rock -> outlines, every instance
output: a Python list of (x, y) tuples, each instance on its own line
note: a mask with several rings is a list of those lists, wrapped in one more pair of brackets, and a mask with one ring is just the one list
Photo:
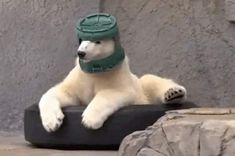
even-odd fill
[[(132, 135), (126, 137), (124, 141), (123, 139), (123, 144), (125, 144), (125, 146), (120, 147), (120, 153), (118, 154), (123, 155), (133, 156), (137, 155), (139, 149), (141, 149), (145, 143), (147, 138), (147, 133), (146, 131), (144, 132), (136, 132), (132, 133)], [(129, 150), (126, 150), (127, 149)]]
[(230, 21), (235, 22), (235, 0), (225, 0), (225, 13), (226, 19)]
[(165, 156), (163, 155), (162, 154), (158, 152), (153, 150), (154, 149), (148, 148), (144, 148), (139, 151), (137, 156), (150, 156), (148, 155), (155, 156)]
[(156, 123), (149, 127), (145, 130), (132, 133), (124, 139), (120, 146), (119, 152), (119, 156), (218, 156), (234, 156), (235, 150), (235, 115), (234, 108), (193, 108), (189, 109), (168, 111), (165, 116), (159, 119)]

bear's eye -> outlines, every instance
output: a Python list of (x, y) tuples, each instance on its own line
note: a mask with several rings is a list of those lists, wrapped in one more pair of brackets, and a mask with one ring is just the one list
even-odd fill
[(96, 44), (101, 44), (101, 41), (95, 41)]

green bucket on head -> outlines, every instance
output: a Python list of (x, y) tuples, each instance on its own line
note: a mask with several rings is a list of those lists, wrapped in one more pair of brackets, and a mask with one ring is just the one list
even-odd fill
[(97, 40), (109, 38), (115, 38), (119, 36), (118, 26), (117, 25), (117, 21), (115, 17), (109, 14), (103, 13), (96, 13), (98, 14), (93, 14), (86, 17), (80, 20), (76, 25), (76, 30), (78, 38), (82, 40), (96, 41)]
[(107, 39), (113, 39), (115, 43), (115, 49), (112, 55), (109, 56), (105, 58), (97, 60), (92, 60), (88, 62), (83, 61), (85, 60), (79, 59), (79, 63), (82, 70), (87, 73), (93, 73), (110, 71), (112, 69), (123, 61), (125, 57), (124, 50), (120, 44), (119, 37), (119, 32), (117, 24), (117, 21), (115, 17), (109, 14), (105, 13), (98, 13), (96, 14), (92, 14), (85, 17), (79, 21), (76, 25), (76, 31), (79, 42), (83, 41), (81, 40), (95, 41)]

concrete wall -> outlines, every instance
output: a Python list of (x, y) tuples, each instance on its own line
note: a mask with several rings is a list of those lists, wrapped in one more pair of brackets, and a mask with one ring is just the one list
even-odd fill
[(99, 10), (99, 0), (33, 0), (1, 0), (0, 3), (0, 124), (0, 130), (21, 130), (23, 126), (23, 122), (22, 121), (24, 108), (38, 101), (40, 97), (47, 89), (63, 79), (64, 77), (74, 65), (74, 54), (76, 53), (77, 45), (74, 29), (75, 24), (79, 18), (88, 14), (96, 12)]
[(151, 73), (172, 78), (185, 85), (188, 89), (189, 95), (189, 99), (203, 106), (228, 106), (233, 104), (235, 83), (235, 25), (225, 20), (224, 7), (224, 0), (172, 0), (168, 1), (156, 0), (111, 0), (102, 0), (101, 4), (96, 0), (47, 0), (2, 0), (0, 3), (0, 124), (1, 122), (0, 130), (6, 130), (11, 131), (18, 130), (22, 130), (23, 124), (22, 120), (24, 108), (29, 105), (38, 101), (43, 92), (61, 80), (69, 71), (73, 66), (74, 60), (74, 56), (77, 46), (74, 30), (74, 26), (78, 18), (90, 13), (99, 11), (108, 12), (117, 16), (121, 32), (121, 39), (127, 53), (130, 57), (132, 70), (139, 75), (146, 73)]
[(202, 106), (235, 106), (235, 60), (235, 23), (230, 23), (226, 20), (225, 15), (224, 0), (134, 0), (111, 0), (104, 0), (101, 6), (102, 11), (112, 13), (118, 17), (121, 31), (121, 38), (127, 54), (130, 56), (132, 70), (140, 75), (144, 73), (151, 73), (166, 77), (172, 78), (185, 85), (188, 90), (188, 95), (189, 99)]

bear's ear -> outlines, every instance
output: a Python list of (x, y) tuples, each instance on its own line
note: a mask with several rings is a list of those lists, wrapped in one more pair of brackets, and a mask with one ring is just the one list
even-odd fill
[(78, 40), (79, 46), (81, 44), (82, 40), (80, 37)]

